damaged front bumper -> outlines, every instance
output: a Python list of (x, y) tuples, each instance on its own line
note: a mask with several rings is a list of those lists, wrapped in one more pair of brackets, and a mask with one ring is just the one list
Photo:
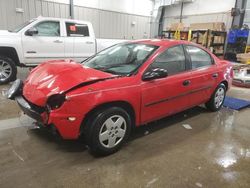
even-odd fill
[(45, 108), (36, 106), (36, 105), (30, 103), (22, 96), (18, 96), (16, 97), (15, 98), (15, 99), (22, 110), (25, 114), (34, 119), (38, 121), (39, 122), (43, 122), (44, 124), (44, 121), (42, 117), (42, 114), (45, 113)]
[(8, 91), (7, 95), (8, 99), (15, 100), (17, 100), (16, 101), (21, 109), (25, 114), (41, 123), (48, 123), (46, 122), (48, 119), (48, 113), (44, 107), (36, 106), (38, 105), (33, 104), (27, 100), (25, 98), (22, 94), (23, 84), (23, 82), (19, 79), (17, 79), (12, 85)]
[[(32, 103), (23, 96), (23, 82), (20, 80), (16, 80), (8, 91), (7, 93), (7, 97), (12, 100), (16, 100), (16, 101), (20, 107), (23, 112), (30, 117), (36, 120), (39, 125), (40, 126), (45, 127), (49, 129), (53, 129), (53, 132), (57, 132), (62, 138), (67, 139), (77, 139), (79, 135), (80, 126), (82, 121), (82, 117), (80, 117), (74, 114), (65, 113), (62, 108), (60, 112), (60, 110), (50, 111), (48, 108), (44, 107), (38, 106)], [(72, 116), (76, 117), (76, 121), (71, 121), (67, 118), (70, 117)]]
[(8, 91), (7, 94), (7, 98), (11, 100), (14, 100), (16, 96), (21, 95), (22, 93), (23, 85), (23, 81), (19, 79), (15, 80), (12, 84), (12, 85)]

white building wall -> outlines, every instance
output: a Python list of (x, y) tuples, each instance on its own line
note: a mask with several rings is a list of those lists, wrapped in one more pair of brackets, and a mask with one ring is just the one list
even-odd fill
[[(75, 19), (78, 19), (92, 22), (97, 37), (104, 38), (136, 39), (147, 38), (150, 36), (150, 14), (154, 3), (150, 0), (74, 0), (75, 8), (74, 6)], [(32, 18), (39, 16), (39, 15), (51, 17), (56, 17), (69, 18), (69, 0), (0, 0), (0, 29), (10, 29)], [(15, 8), (21, 8), (24, 12), (17, 12)]]
[(246, 6), (245, 15), (244, 20), (244, 24), (247, 24), (250, 29), (250, 0), (248, 0)]
[[(203, 14), (207, 14), (214, 13), (230, 11), (233, 6), (234, 8), (235, 2), (235, 0), (195, 0), (191, 3), (184, 3), (184, 7), (183, 12), (184, 15)], [(172, 12), (180, 9), (180, 5), (176, 6), (172, 5), (173, 9), (171, 8), (167, 13), (169, 12), (171, 15), (175, 13)], [(177, 12), (176, 12), (177, 14), (179, 13)]]
[[(195, 0), (191, 3), (185, 3), (183, 9), (183, 23), (189, 26), (190, 23), (194, 23), (215, 22), (225, 22), (227, 30), (231, 27), (232, 20), (231, 13), (231, 8), (235, 6), (235, 0)], [(180, 18), (181, 7), (180, 3), (176, 5), (172, 5), (168, 6), (167, 7), (165, 11), (164, 22), (164, 28), (170, 27), (171, 23), (178, 23)]]
[[(246, 4), (246, 8), (245, 13), (243, 24), (249, 25), (248, 26), (250, 29), (250, 0), (248, 0)], [(248, 37), (247, 45), (250, 45), (250, 34)]]
[[(113, 11), (124, 13), (133, 14), (137, 15), (150, 16), (153, 6), (153, 4), (154, 0), (74, 0), (74, 4), (78, 6), (93, 8), (104, 10)], [(60, 3), (64, 3), (68, 4), (69, 2), (69, 0), (46, 0), (48, 1)]]

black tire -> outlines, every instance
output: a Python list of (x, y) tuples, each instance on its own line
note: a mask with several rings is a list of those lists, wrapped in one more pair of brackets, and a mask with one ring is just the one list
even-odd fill
[[(5, 84), (15, 80), (16, 79), (17, 69), (15, 62), (11, 59), (7, 57), (3, 56), (0, 55), (0, 86), (1, 84)], [(8, 64), (8, 69), (6, 70), (11, 72), (10, 73), (7, 77), (2, 75), (1, 72), (2, 71), (1, 68), (2, 64), (3, 65), (7, 66)]]
[[(131, 130), (131, 118), (128, 112), (123, 109), (124, 108), (116, 107), (112, 107), (104, 109), (103, 109), (96, 112), (89, 118), (85, 126), (84, 131), (84, 135), (86, 142), (90, 149), (90, 152), (95, 155), (101, 156), (108, 155), (114, 153), (120, 149), (122, 145), (126, 142), (130, 134)], [(122, 128), (121, 129), (125, 127), (126, 126), (124, 133), (125, 131), (125, 133), (122, 139), (117, 136), (116, 129), (111, 130), (110, 128), (109, 131), (105, 122), (109, 119), (109, 121), (112, 116), (112, 120), (116, 123), (118, 119), (122, 120), (124, 122), (121, 124)], [(105, 129), (106, 126), (106, 131), (104, 131), (109, 133), (108, 140), (101, 142), (100, 139), (100, 132)], [(118, 143), (112, 147), (108, 148), (109, 142), (110, 139), (114, 140), (115, 138), (115, 143)], [(106, 142), (107, 146), (104, 146)], [(120, 130), (118, 127), (117, 131)], [(116, 120), (114, 119), (119, 118)]]
[[(226, 94), (226, 89), (225, 85), (221, 83), (215, 90), (210, 99), (206, 104), (205, 102), (205, 106), (211, 111), (214, 112), (220, 110), (223, 105)], [(221, 95), (220, 99), (221, 98), (220, 102), (216, 101), (216, 97), (218, 97), (218, 93), (219, 91), (223, 91), (224, 95), (223, 98)]]

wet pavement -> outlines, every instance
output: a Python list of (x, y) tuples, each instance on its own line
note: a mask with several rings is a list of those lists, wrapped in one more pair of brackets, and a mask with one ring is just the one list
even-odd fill
[[(237, 111), (225, 108), (218, 112), (212, 113), (200, 106), (136, 129), (130, 140), (119, 152), (107, 157), (97, 158), (90, 155), (82, 140), (72, 141), (62, 141), (44, 130), (37, 128), (31, 119), (21, 113), (15, 102), (7, 101), (2, 95), (9, 85), (0, 86), (0, 188), (37, 187), (150, 187), (171, 187), (184, 188), (205, 187), (218, 188), (227, 187), (231, 188), (240, 187), (250, 187), (250, 108)], [(227, 95), (250, 100), (250, 89), (243, 89), (233, 87)], [(23, 69), (19, 77), (24, 78), (27, 71)]]

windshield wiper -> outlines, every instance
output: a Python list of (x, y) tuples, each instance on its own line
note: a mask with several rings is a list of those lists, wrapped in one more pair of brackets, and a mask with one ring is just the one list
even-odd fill
[(113, 74), (118, 75), (120, 75), (115, 71), (107, 69), (101, 69), (101, 71), (102, 71)]
[(100, 67), (102, 66), (97, 67), (93, 67), (94, 69), (99, 70), (105, 72), (107, 72), (112, 74), (121, 75), (125, 75), (122, 73), (120, 73), (113, 70), (109, 70), (113, 68), (121, 67), (124, 65), (122, 64), (119, 65), (114, 65), (106, 67)]
[(97, 70), (98, 70), (109, 73), (117, 75), (119, 75), (116, 71), (110, 70), (108, 69), (110, 68), (93, 68)]

